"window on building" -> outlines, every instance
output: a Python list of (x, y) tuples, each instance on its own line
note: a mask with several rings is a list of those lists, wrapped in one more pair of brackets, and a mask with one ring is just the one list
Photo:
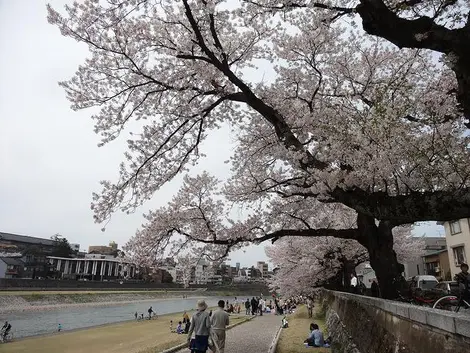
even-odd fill
[(461, 233), (460, 221), (458, 220), (456, 221), (450, 222), (450, 230), (452, 235), (456, 234)]
[(437, 271), (437, 270), (439, 267), (439, 262), (430, 262), (425, 264), (426, 272), (427, 275), (436, 275)]
[(463, 263), (467, 263), (466, 258), (464, 246), (457, 246), (459, 247), (454, 247), (453, 250), (455, 265), (458, 266)]

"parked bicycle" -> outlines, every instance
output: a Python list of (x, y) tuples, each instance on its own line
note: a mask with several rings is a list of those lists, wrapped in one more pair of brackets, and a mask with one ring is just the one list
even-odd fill
[(455, 312), (457, 313), (462, 308), (466, 309), (470, 309), (470, 305), (469, 301), (462, 296), (456, 297), (458, 296), (448, 295), (440, 298), (434, 303), (433, 308)]
[(433, 305), (436, 299), (434, 298), (429, 298), (423, 295), (416, 295), (416, 294), (409, 297), (406, 297), (400, 294), (399, 293), (399, 297), (397, 299), (398, 301), (414, 305), (429, 307), (433, 307)]

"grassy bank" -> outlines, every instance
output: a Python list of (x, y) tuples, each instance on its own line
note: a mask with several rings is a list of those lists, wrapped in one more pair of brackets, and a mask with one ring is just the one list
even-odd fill
[(325, 322), (324, 317), (319, 311), (315, 312), (314, 318), (308, 318), (308, 314), (306, 306), (299, 306), (296, 312), (288, 317), (289, 327), (286, 329), (282, 329), (277, 348), (276, 353), (301, 353), (305, 352), (326, 353), (330, 353), (332, 349), (305, 347), (303, 343), (308, 336), (310, 323), (314, 322), (319, 325), (320, 328), (323, 333), (325, 338), (327, 337)]
[[(173, 320), (174, 326), (182, 319), (182, 313), (162, 316), (155, 320), (149, 320), (108, 325), (100, 327), (59, 333), (47, 336), (29, 338), (0, 345), (0, 352), (5, 353), (88, 353), (92, 352), (107, 353), (156, 353), (185, 342), (188, 336), (170, 333), (170, 320)], [(231, 316), (229, 321), (233, 324), (245, 321), (248, 317), (238, 316)]]

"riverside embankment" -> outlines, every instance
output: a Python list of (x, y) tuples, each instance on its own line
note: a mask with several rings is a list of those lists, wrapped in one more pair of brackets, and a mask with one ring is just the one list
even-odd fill
[[(90, 303), (90, 302), (70, 304), (42, 305), (30, 306), (29, 309), (22, 307), (24, 309), (0, 313), (0, 320), (7, 320), (12, 324), (14, 337), (16, 338), (55, 333), (60, 323), (64, 331), (65, 331), (135, 320), (135, 314), (147, 316), (150, 305), (159, 316), (184, 311), (190, 311), (195, 308), (197, 299), (204, 298), (209, 306), (216, 306), (218, 299), (233, 300), (233, 298), (221, 297), (209, 297), (205, 296), (182, 298), (152, 298), (148, 296), (139, 295), (139, 301), (134, 293), (126, 296), (120, 294), (121, 299), (134, 296), (134, 300), (116, 302)], [(107, 300), (111, 300), (117, 296), (111, 295)]]
[(158, 299), (168, 299), (175, 298), (192, 297), (196, 296), (200, 292), (194, 291), (189, 292), (187, 291), (178, 292), (174, 291), (169, 292), (165, 291), (78, 291), (29, 291), (12, 291), (8, 292), (0, 292), (0, 314), (19, 311), (34, 311), (54, 308), (62, 308), (80, 306), (107, 305), (111, 304), (153, 300)]

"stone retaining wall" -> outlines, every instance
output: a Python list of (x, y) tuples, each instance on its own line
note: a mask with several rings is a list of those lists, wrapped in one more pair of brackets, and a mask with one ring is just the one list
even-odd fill
[(470, 314), (457, 314), (450, 312), (386, 300), (345, 293), (323, 290), (321, 306), (326, 313), (328, 332), (333, 338), (332, 353), (338, 353), (466, 353), (470, 352)]

